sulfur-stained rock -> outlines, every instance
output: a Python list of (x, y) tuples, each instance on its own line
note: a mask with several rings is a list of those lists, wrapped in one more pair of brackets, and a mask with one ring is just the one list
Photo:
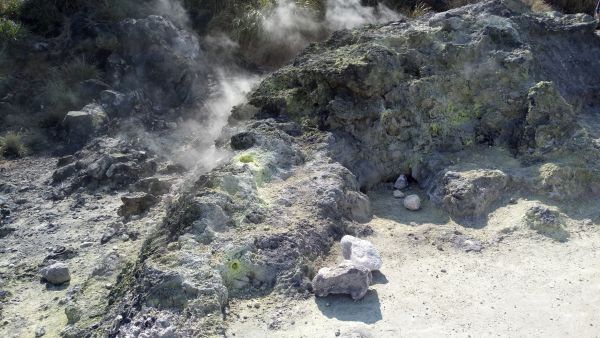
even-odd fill
[(360, 239), (346, 234), (341, 240), (340, 245), (342, 250), (342, 254), (344, 259), (352, 262), (353, 264), (366, 267), (371, 271), (375, 271), (380, 269), (382, 265), (382, 259), (377, 249), (369, 241)]
[(370, 270), (363, 266), (356, 265), (350, 262), (344, 262), (337, 267), (333, 268), (324, 267), (320, 269), (312, 282), (313, 289), (317, 297), (324, 297), (330, 294), (349, 294), (355, 301), (363, 298), (367, 292), (369, 287), (372, 282), (372, 276)]

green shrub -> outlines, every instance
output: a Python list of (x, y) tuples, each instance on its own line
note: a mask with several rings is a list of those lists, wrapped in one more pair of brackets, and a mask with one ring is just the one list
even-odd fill
[(0, 138), (0, 156), (7, 158), (16, 158), (25, 156), (27, 154), (28, 150), (23, 141), (21, 135), (15, 132), (8, 132), (4, 137)]
[(13, 18), (19, 15), (20, 9), (22, 4), (22, 0), (0, 0), (0, 16), (5, 17)]
[(10, 20), (11, 19), (0, 18), (0, 42), (15, 40), (18, 38), (22, 31), (22, 27), (20, 23)]
[(239, 161), (242, 163), (250, 163), (254, 162), (254, 157), (250, 154), (244, 154), (239, 157)]

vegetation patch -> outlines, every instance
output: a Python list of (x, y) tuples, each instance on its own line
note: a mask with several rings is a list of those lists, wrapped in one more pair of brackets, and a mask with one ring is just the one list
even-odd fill
[(7, 158), (18, 158), (27, 155), (28, 149), (23, 141), (22, 136), (15, 132), (8, 132), (4, 137), (0, 138), (0, 156)]

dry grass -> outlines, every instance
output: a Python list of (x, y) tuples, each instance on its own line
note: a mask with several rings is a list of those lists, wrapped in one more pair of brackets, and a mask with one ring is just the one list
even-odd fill
[(5, 136), (0, 138), (0, 156), (7, 158), (18, 158), (27, 155), (28, 149), (24, 143), (21, 135), (15, 132), (8, 132)]

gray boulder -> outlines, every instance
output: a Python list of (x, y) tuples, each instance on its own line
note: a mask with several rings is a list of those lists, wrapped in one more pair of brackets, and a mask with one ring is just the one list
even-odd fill
[(440, 206), (452, 216), (460, 220), (474, 220), (485, 215), (485, 213), (492, 204), (501, 197), (509, 182), (509, 177), (503, 172), (499, 170), (483, 169), (478, 169), (458, 171), (450, 170), (446, 169), (439, 174), (431, 194), (430, 195), (432, 201)]
[(330, 294), (349, 294), (355, 301), (363, 298), (367, 292), (369, 287), (372, 282), (372, 275), (370, 270), (363, 266), (356, 265), (347, 261), (334, 268), (325, 267), (320, 269), (312, 281), (314, 292), (317, 297), (324, 297)]
[(342, 251), (343, 258), (358, 266), (362, 266), (367, 268), (371, 271), (375, 271), (380, 269), (382, 265), (382, 259), (377, 249), (369, 241), (360, 239), (349, 235), (347, 235), (342, 238), (340, 243)]
[(59, 262), (43, 268), (40, 272), (43, 280), (55, 285), (59, 285), (69, 281), (71, 279), (69, 270), (68, 266), (64, 263)]
[(107, 118), (106, 114), (102, 108), (95, 104), (89, 104), (80, 111), (72, 111), (68, 112), (63, 121), (63, 125), (67, 133), (68, 137), (69, 143), (73, 145), (81, 145), (91, 138), (103, 125)]

